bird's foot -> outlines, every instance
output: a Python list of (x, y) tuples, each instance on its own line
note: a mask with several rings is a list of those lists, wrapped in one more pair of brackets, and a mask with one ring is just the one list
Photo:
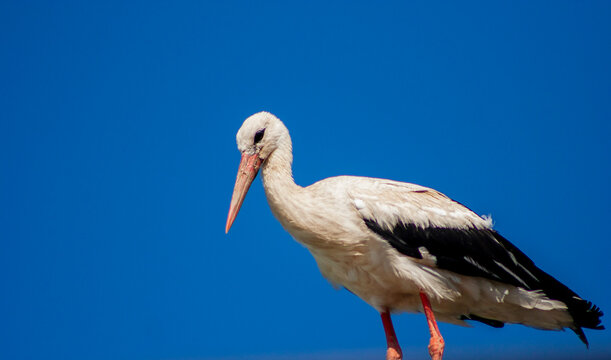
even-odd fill
[(432, 337), (429, 344), (428, 349), (432, 360), (442, 360), (445, 344), (445, 343), (442, 337)]
[(402, 358), (402, 353), (400, 348), (398, 347), (396, 348), (390, 347), (387, 349), (386, 360), (401, 360)]

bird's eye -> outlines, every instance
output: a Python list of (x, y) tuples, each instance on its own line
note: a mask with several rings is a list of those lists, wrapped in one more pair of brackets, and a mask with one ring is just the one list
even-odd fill
[(259, 129), (255, 134), (254, 138), (254, 142), (255, 144), (259, 142), (263, 138), (265, 131), (265, 129)]

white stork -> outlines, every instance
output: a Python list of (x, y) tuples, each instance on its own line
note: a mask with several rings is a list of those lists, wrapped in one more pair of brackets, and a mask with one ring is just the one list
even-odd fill
[(345, 287), (380, 312), (387, 340), (387, 359), (401, 359), (402, 355), (389, 314), (404, 311), (425, 313), (431, 336), (428, 349), (432, 359), (442, 359), (444, 343), (435, 320), (466, 326), (465, 320), (475, 320), (494, 327), (501, 327), (506, 323), (514, 323), (547, 330), (572, 329), (588, 347), (587, 340), (582, 328), (603, 329), (600, 318), (603, 314), (601, 310), (540, 269), (522, 252), (493, 229), (490, 219), (483, 218), (439, 192), (419, 185), (375, 178), (344, 176), (328, 178), (307, 187), (296, 185), (292, 176), (292, 145), (288, 130), (280, 120), (270, 113), (260, 112), (247, 118), (237, 133), (237, 146), (242, 155), (226, 225), (228, 233), (252, 182), (261, 167), (265, 192), (272, 212), (286, 230), (312, 253), (322, 273), (331, 283)]

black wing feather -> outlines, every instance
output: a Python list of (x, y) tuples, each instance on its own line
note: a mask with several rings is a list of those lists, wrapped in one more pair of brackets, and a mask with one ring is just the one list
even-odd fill
[[(391, 230), (386, 229), (372, 219), (364, 219), (368, 228), (386, 240), (396, 249), (404, 255), (420, 259), (422, 258), (419, 248), (423, 247), (432, 255), (436, 256), (436, 266), (462, 275), (482, 277), (530, 290), (542, 290), (548, 298), (564, 302), (574, 320), (574, 330), (584, 343), (588, 344), (581, 328), (603, 329), (600, 318), (604, 313), (590, 302), (582, 299), (574, 292), (547, 273), (537, 267), (534, 262), (515, 246), (493, 229), (481, 229), (469, 228), (465, 229), (430, 227), (422, 228), (412, 224), (399, 223)], [(494, 319), (484, 319), (469, 313), (465, 318), (479, 321), (498, 327), (500, 322)]]

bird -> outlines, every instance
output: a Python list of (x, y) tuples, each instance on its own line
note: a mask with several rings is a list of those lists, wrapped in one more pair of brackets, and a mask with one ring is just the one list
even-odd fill
[(292, 143), (289, 132), (284, 123), (271, 113), (263, 111), (249, 116), (238, 130), (236, 138), (241, 157), (225, 229), (228, 234), (253, 181), (261, 169), (263, 186), (270, 209), (285, 230), (312, 254), (323, 276), (334, 285), (347, 289), (377, 310), (380, 314), (386, 337), (386, 360), (400, 360), (403, 356), (390, 315), (402, 312), (425, 313), (430, 333), (428, 351), (432, 360), (442, 360), (445, 342), (437, 326), (437, 321), (466, 326), (469, 319), (497, 328), (503, 327), (505, 323), (518, 324), (545, 330), (571, 329), (585, 345), (590, 347), (583, 328), (602, 330), (601, 318), (604, 314), (599, 307), (579, 296), (566, 286), (542, 270), (525, 254), (495, 230), (490, 217), (481, 216), (436, 190), (415, 184), (377, 178), (350, 176), (329, 177), (304, 188), (296, 184), (292, 174)]

